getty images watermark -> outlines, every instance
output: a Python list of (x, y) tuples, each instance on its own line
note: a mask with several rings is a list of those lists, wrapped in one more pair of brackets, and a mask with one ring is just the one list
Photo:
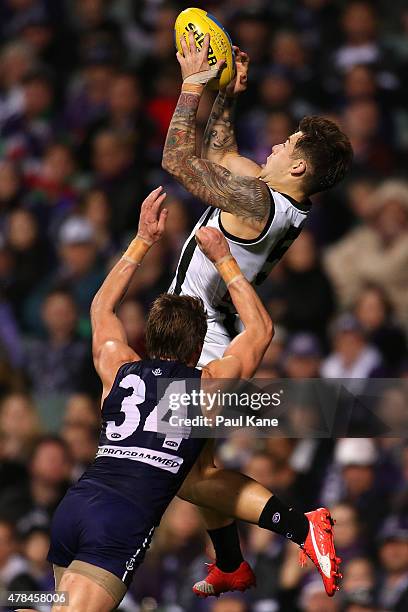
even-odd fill
[(258, 378), (249, 381), (235, 380), (190, 379), (186, 380), (162, 379), (157, 377), (158, 404), (149, 418), (149, 424), (161, 436), (167, 437), (169, 447), (173, 438), (203, 437), (226, 437), (236, 430), (244, 430), (249, 435), (260, 437), (280, 436), (298, 438), (374, 437), (379, 436), (397, 437), (408, 436), (408, 379), (303, 379), (299, 380)]
[[(271, 393), (266, 392), (224, 391), (219, 389), (211, 392), (201, 388), (189, 391), (173, 392), (168, 393), (168, 407), (174, 413), (169, 416), (168, 421), (171, 427), (179, 428), (188, 427), (264, 427), (279, 427), (279, 419), (275, 417), (261, 417), (255, 413), (261, 410), (281, 406), (283, 391)], [(238, 408), (248, 410), (244, 413), (233, 415), (229, 411)], [(192, 410), (198, 413), (193, 415), (188, 413)], [(202, 414), (198, 414), (201, 408)]]

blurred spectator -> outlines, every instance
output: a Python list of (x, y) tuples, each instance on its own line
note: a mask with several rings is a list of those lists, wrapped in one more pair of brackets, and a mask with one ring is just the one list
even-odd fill
[(407, 356), (407, 343), (405, 335), (400, 327), (396, 325), (393, 319), (393, 311), (392, 306), (385, 293), (379, 286), (371, 285), (367, 285), (361, 292), (358, 297), (355, 307), (355, 314), (361, 325), (370, 343), (377, 348), (380, 352), (390, 375), (397, 373), (402, 360)]
[(98, 249), (98, 253), (103, 259), (107, 259), (115, 254), (115, 242), (113, 239), (110, 225), (112, 213), (106, 194), (101, 190), (92, 189), (85, 194), (82, 203), (84, 216), (89, 222), (93, 228), (95, 242)]
[(80, 181), (76, 171), (76, 163), (71, 149), (67, 144), (56, 143), (49, 146), (44, 153), (42, 163), (35, 163), (27, 164), (25, 168), (24, 181), (28, 194), (25, 200), (26, 205), (35, 213), (44, 230), (48, 229), (50, 237), (55, 233), (66, 216), (73, 211), (80, 192)]
[(18, 318), (22, 322), (23, 316), (22, 309), (25, 301), (37, 287), (47, 273), (47, 268), (50, 264), (50, 252), (47, 244), (40, 235), (38, 223), (32, 213), (23, 209), (18, 209), (10, 213), (7, 222), (5, 235), (7, 240), (13, 262), (13, 280), (8, 292), (9, 297), (13, 305)]
[(377, 40), (378, 18), (375, 9), (367, 0), (355, 0), (345, 6), (341, 21), (344, 39), (343, 44), (337, 51), (335, 55), (335, 63), (338, 68), (343, 71), (358, 64), (373, 64), (378, 63), (381, 58), (381, 51)]
[(29, 480), (28, 484), (24, 483), (15, 483), (15, 504), (13, 510), (14, 516), (18, 521), (18, 528), (21, 533), (28, 533), (33, 527), (43, 527), (48, 528), (51, 516), (65, 493), (70, 483), (72, 465), (67, 446), (59, 437), (46, 436), (39, 440), (31, 458)]
[(327, 252), (325, 261), (329, 275), (335, 286), (342, 304), (349, 305), (357, 296), (362, 287), (369, 281), (381, 286), (390, 298), (397, 316), (403, 324), (407, 326), (408, 306), (405, 288), (407, 283), (408, 257), (408, 245), (406, 239), (406, 233), (408, 225), (408, 188), (404, 182), (392, 180), (385, 182), (374, 192), (371, 203), (372, 211), (369, 224), (357, 228)]
[(407, 431), (408, 423), (408, 419), (407, 402), (408, 398), (407, 389), (402, 386), (396, 385), (385, 389), (380, 398), (377, 407), (377, 413), (380, 419), (389, 427), (391, 431), (397, 434)]
[(92, 398), (85, 394), (81, 394), (77, 393), (70, 396), (67, 401), (65, 408), (64, 419), (64, 425), (68, 426), (73, 425), (78, 426), (76, 425), (87, 427), (91, 429), (99, 429), (100, 423), (100, 413)]
[(70, 476), (70, 480), (74, 481), (78, 480), (95, 457), (97, 449), (99, 433), (99, 429), (93, 428), (85, 425), (72, 423), (67, 422), (64, 426), (61, 432), (62, 438), (66, 444), (73, 464)]
[(33, 64), (35, 58), (29, 45), (20, 40), (16, 40), (5, 45), (2, 49), (0, 57), (1, 75), (0, 116), (0, 123), (4, 122), (11, 117), (22, 112), (24, 103), (24, 98), (22, 88), (22, 81), (26, 73), (33, 68)]
[(388, 518), (380, 534), (379, 554), (384, 573), (384, 577), (380, 585), (379, 599), (382, 606), (386, 608), (390, 608), (396, 612), (402, 612), (407, 609), (408, 603), (408, 525), (406, 517), (393, 516)]
[(347, 378), (351, 379), (355, 378), (360, 379), (368, 378), (373, 371), (381, 365), (381, 356), (378, 350), (371, 346), (367, 341), (360, 323), (353, 315), (345, 313), (335, 321), (332, 329), (333, 337), (334, 352), (327, 357), (324, 361), (321, 368), (321, 373), (324, 378)]
[(225, 442), (217, 447), (216, 455), (221, 465), (228, 468), (241, 470), (243, 466), (252, 456), (254, 451), (254, 437), (250, 432), (250, 436), (245, 432), (238, 430), (233, 432)]
[(290, 378), (298, 379), (307, 378), (319, 378), (320, 365), (321, 361), (321, 348), (318, 339), (311, 334), (300, 333), (291, 337), (287, 345), (286, 352), (286, 358), (284, 364), (286, 375)]
[(375, 596), (373, 591), (369, 589), (358, 589), (355, 591), (351, 592), (347, 595), (345, 599), (344, 612), (374, 612), (380, 608), (376, 605)]
[(54, 128), (53, 119), (54, 92), (50, 77), (47, 71), (41, 70), (34, 70), (25, 75), (23, 81), (23, 100), (22, 109), (10, 117), (0, 127), (0, 135), (4, 142), (4, 152), (9, 159), (20, 160), (27, 158), (39, 158), (43, 153), (52, 140)]
[(135, 162), (140, 169), (146, 166), (147, 151), (145, 145), (152, 133), (153, 125), (142, 115), (143, 103), (142, 88), (136, 76), (131, 71), (117, 73), (113, 78), (107, 104), (106, 114), (90, 124), (84, 145), (83, 153), (88, 160), (90, 152), (90, 144), (96, 134), (101, 131), (112, 131), (122, 135), (127, 138), (131, 137), (135, 156)]
[(373, 589), (375, 585), (375, 569), (372, 561), (367, 557), (362, 557), (356, 556), (347, 562), (344, 568), (343, 584), (342, 585), (345, 593), (352, 593), (360, 589), (367, 589), (365, 590)]
[(339, 600), (334, 598), (328, 599), (323, 587), (320, 582), (313, 580), (305, 585), (301, 593), (300, 600), (300, 604), (302, 612), (326, 612), (340, 612), (340, 607)]
[(321, 267), (315, 243), (312, 234), (304, 230), (285, 255), (284, 261), (285, 269), (285, 277), (283, 283), (283, 291), (286, 296), (286, 308), (281, 321), (284, 326), (288, 331), (293, 333), (307, 330), (307, 331), (317, 335), (321, 341), (325, 340), (326, 329), (334, 310), (334, 298), (333, 291), (330, 281)]
[(277, 66), (285, 67), (288, 71), (295, 86), (295, 95), (301, 95), (318, 108), (323, 106), (325, 102), (324, 92), (320, 84), (320, 80), (317, 75), (306, 48), (302, 43), (302, 41), (295, 31), (288, 31), (283, 30), (278, 31), (273, 41), (271, 59), (273, 64)]
[(94, 229), (89, 221), (80, 216), (69, 218), (61, 227), (58, 237), (59, 268), (55, 271), (51, 272), (41, 285), (35, 291), (25, 305), (25, 315), (28, 326), (38, 333), (39, 329), (38, 321), (40, 317), (41, 305), (47, 294), (55, 288), (62, 287), (71, 293), (77, 307), (80, 321), (81, 331), (84, 335), (89, 334), (89, 309), (93, 298), (105, 276), (104, 271), (98, 260)]
[(233, 37), (237, 44), (241, 49), (245, 49), (251, 58), (255, 68), (252, 79), (258, 74), (256, 68), (266, 63), (267, 57), (268, 42), (270, 34), (269, 30), (268, 15), (259, 11), (244, 7), (234, 18), (233, 27)]
[(331, 512), (333, 517), (336, 522), (336, 551), (346, 565), (354, 559), (362, 556), (365, 552), (364, 545), (360, 531), (361, 529), (357, 513), (353, 505), (345, 503), (339, 503), (331, 507)]
[(36, 443), (41, 430), (39, 419), (36, 409), (30, 397), (24, 393), (12, 393), (4, 397), (0, 405), (0, 433), (2, 437), (2, 455), (9, 459), (23, 462), (27, 459)]
[(171, 252), (173, 259), (172, 269), (173, 267), (174, 271), (177, 265), (180, 253), (186, 239), (190, 232), (190, 216), (186, 206), (181, 198), (174, 196), (166, 197), (166, 207), (169, 212), (166, 223), (166, 227), (165, 234), (168, 247)]
[(123, 235), (126, 230), (137, 228), (141, 198), (142, 173), (134, 165), (134, 144), (129, 136), (124, 136), (118, 132), (103, 130), (96, 135), (93, 142), (93, 167), (96, 177), (96, 187), (104, 191), (108, 198), (112, 213), (111, 231), (117, 236)]
[(210, 608), (211, 612), (248, 612), (248, 608), (245, 602), (233, 596), (227, 595), (220, 600), (215, 602)]
[(371, 546), (381, 524), (389, 509), (389, 493), (378, 477), (377, 465), (378, 455), (374, 441), (367, 438), (344, 438), (337, 441), (334, 454), (334, 462), (328, 472), (322, 488), (323, 503), (331, 505), (338, 502), (344, 502), (354, 507), (357, 511), (366, 544)]
[(144, 339), (145, 329), (145, 315), (143, 307), (138, 301), (129, 299), (121, 303), (117, 312), (118, 316), (124, 327), (129, 346), (131, 346), (136, 353), (142, 356), (146, 355), (145, 338)]
[(29, 567), (28, 563), (18, 552), (18, 542), (16, 533), (13, 524), (0, 519), (0, 582), (5, 590), (34, 590), (39, 587), (29, 574)]
[[(0, 357), (3, 361), (2, 367), (3, 371), (14, 370), (18, 379), (17, 368), (21, 368), (23, 361), (23, 350), (22, 343), (17, 322), (10, 304), (6, 300), (2, 299), (0, 293)], [(8, 382), (12, 382), (11, 378)]]
[(88, 127), (94, 122), (102, 118), (106, 112), (108, 107), (109, 94), (115, 73), (115, 59), (110, 46), (106, 43), (103, 39), (89, 40), (82, 40), (83, 44), (79, 46), (82, 62), (81, 69), (76, 78), (71, 84), (67, 97), (64, 116), (64, 124), (73, 135), (76, 144), (80, 144), (84, 141)]
[(88, 358), (88, 345), (76, 336), (77, 316), (76, 305), (71, 294), (62, 290), (56, 290), (47, 296), (42, 307), (42, 315), (47, 337), (43, 339), (33, 339), (28, 342), (26, 350), (26, 369), (33, 392), (37, 394), (71, 392), (79, 389), (81, 385), (81, 378), (85, 363)]
[(0, 222), (1, 220), (0, 227), (4, 226), (4, 214), (18, 206), (22, 194), (22, 186), (20, 178), (15, 165), (13, 162), (4, 160), (0, 162), (0, 216), (1, 214)]
[(350, 101), (343, 114), (342, 121), (353, 148), (354, 154), (354, 171), (366, 174), (374, 172), (385, 178), (393, 171), (396, 162), (391, 144), (388, 140), (390, 136), (390, 129), (388, 125), (387, 139), (383, 134), (385, 127), (381, 122), (382, 118), (379, 104), (373, 99), (355, 99)]
[[(180, 604), (180, 596), (188, 597), (188, 601), (195, 602), (190, 586), (190, 567), (193, 562), (203, 550), (203, 534), (197, 509), (192, 505), (179, 499), (175, 498), (167, 509), (164, 520), (155, 535), (150, 554), (140, 569), (139, 580), (135, 581), (130, 589), (132, 594), (139, 601), (145, 596), (154, 597), (158, 602), (165, 601), (167, 605), (173, 605)], [(185, 586), (188, 590), (188, 595), (184, 595)]]
[(47, 560), (47, 556), (49, 547), (49, 535), (47, 530), (42, 528), (34, 528), (24, 536), (22, 544), (22, 549), (29, 564), (29, 570), (30, 574), (36, 581), (38, 589), (48, 591), (54, 589), (54, 577), (51, 565)]

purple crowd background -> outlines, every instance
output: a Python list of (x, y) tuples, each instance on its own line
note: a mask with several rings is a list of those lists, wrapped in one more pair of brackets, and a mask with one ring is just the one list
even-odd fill
[[(168, 193), (169, 216), (165, 238), (149, 252), (118, 311), (132, 347), (144, 355), (144, 317), (153, 299), (169, 287), (182, 245), (205, 206), (181, 189), (160, 167), (165, 134), (180, 90), (180, 73), (175, 57), (173, 26), (178, 11), (191, 3), (154, 0), (2, 0), (0, 7), (0, 588), (19, 590), (53, 589), (52, 571), (46, 560), (50, 519), (61, 497), (94, 457), (98, 439), (100, 385), (91, 361), (89, 308), (95, 292), (136, 231), (141, 203), (150, 190), (162, 183)], [(238, 101), (236, 123), (241, 151), (262, 164), (273, 145), (284, 141), (305, 114), (320, 114), (335, 120), (349, 136), (355, 152), (354, 167), (345, 181), (333, 191), (316, 197), (306, 228), (259, 291), (274, 320), (277, 333), (258, 373), (262, 378), (385, 378), (390, 380), (378, 402), (381, 412), (408, 426), (407, 357), (408, 309), (408, 8), (405, 2), (320, 0), (209, 0), (198, 4), (218, 17), (251, 60), (248, 90)], [(196, 508), (177, 499), (170, 505), (147, 556), (120, 608), (123, 612), (353, 612), (408, 611), (408, 440), (388, 437), (329, 440), (273, 438), (264, 440), (239, 433), (218, 444), (217, 463), (251, 475), (282, 498), (305, 511), (322, 504), (329, 505), (336, 520), (337, 551), (343, 559), (344, 586), (340, 594), (328, 600), (315, 569), (298, 567), (296, 546), (256, 526), (240, 525), (243, 551), (258, 575), (258, 587), (246, 594), (205, 601), (194, 598), (190, 585), (203, 576), (212, 551)], [(213, 94), (205, 94), (198, 114), (201, 134), (211, 108)]]

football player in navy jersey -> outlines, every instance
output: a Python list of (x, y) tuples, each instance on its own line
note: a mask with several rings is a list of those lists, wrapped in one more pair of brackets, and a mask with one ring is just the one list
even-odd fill
[[(157, 377), (183, 380), (194, 387), (204, 379), (249, 378), (254, 374), (273, 335), (272, 322), (264, 307), (232, 256), (224, 236), (216, 228), (203, 228), (197, 231), (197, 243), (226, 284), (245, 328), (228, 346), (222, 358), (212, 361), (200, 370), (195, 367), (202, 349), (207, 326), (205, 310), (200, 298), (163, 294), (153, 303), (147, 322), (146, 341), (149, 358), (143, 360), (128, 346), (123, 326), (115, 314), (115, 309), (147, 251), (162, 236), (168, 211), (159, 209), (165, 196), (158, 187), (142, 205), (138, 234), (123, 256), (109, 274), (94, 299), (91, 310), (94, 362), (103, 384), (100, 444), (96, 458), (77, 484), (71, 487), (57, 509), (53, 518), (49, 559), (53, 564), (57, 591), (69, 592), (69, 605), (53, 605), (53, 612), (107, 612), (115, 608), (123, 597), (136, 569), (143, 559), (154, 532), (166, 508), (177, 492), (186, 499), (208, 509), (262, 526), (293, 540), (311, 557), (321, 573), (325, 585), (335, 585), (335, 555), (329, 512), (323, 508), (306, 515), (287, 506), (263, 486), (242, 474), (217, 468), (200, 455), (206, 440), (187, 437), (176, 439), (157, 435), (158, 415)], [(241, 572), (227, 587), (243, 591), (252, 573), (246, 561), (241, 563)], [(200, 473), (199, 481), (191, 469), (195, 463)], [(209, 583), (207, 595), (214, 594)]]
[(273, 331), (270, 317), (251, 286), (242, 274), (222, 234), (212, 227), (197, 231), (197, 243), (228, 286), (231, 296), (244, 324), (244, 330), (227, 348), (222, 358), (211, 362), (201, 370), (195, 367), (201, 352), (207, 327), (206, 316), (202, 301), (194, 297), (163, 294), (153, 304), (147, 321), (146, 342), (149, 358), (142, 360), (128, 345), (123, 326), (115, 313), (115, 309), (147, 251), (161, 236), (164, 230), (167, 213), (166, 209), (159, 211), (165, 195), (159, 187), (142, 204), (138, 234), (122, 257), (109, 274), (93, 301), (91, 309), (94, 364), (103, 384), (102, 405), (102, 425), (98, 452), (95, 460), (78, 482), (69, 490), (57, 509), (53, 518), (49, 559), (53, 563), (57, 589), (69, 593), (69, 606), (54, 605), (53, 611), (107, 612), (116, 607), (123, 597), (136, 569), (142, 560), (161, 517), (200, 454), (206, 440), (189, 437), (174, 439), (157, 435), (157, 377), (187, 381), (190, 386), (199, 385), (204, 378), (248, 378), (254, 374), (272, 337)]

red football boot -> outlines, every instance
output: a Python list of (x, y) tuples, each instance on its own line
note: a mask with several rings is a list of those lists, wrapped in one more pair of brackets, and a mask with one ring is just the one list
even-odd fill
[(244, 591), (256, 585), (256, 577), (248, 563), (244, 560), (234, 572), (223, 572), (217, 567), (215, 563), (211, 564), (207, 564), (209, 568), (209, 573), (205, 579), (196, 583), (193, 587), (193, 592), (200, 597), (218, 596), (222, 593), (229, 591)]
[(317, 568), (322, 578), (326, 592), (331, 598), (339, 588), (338, 584), (343, 575), (339, 572), (339, 566), (341, 562), (340, 558), (336, 556), (333, 533), (333, 528), (334, 522), (328, 509), (324, 508), (320, 508), (316, 510), (306, 513), (309, 523), (309, 532), (305, 542), (301, 547), (300, 560), (302, 566), (306, 563), (306, 554)]

